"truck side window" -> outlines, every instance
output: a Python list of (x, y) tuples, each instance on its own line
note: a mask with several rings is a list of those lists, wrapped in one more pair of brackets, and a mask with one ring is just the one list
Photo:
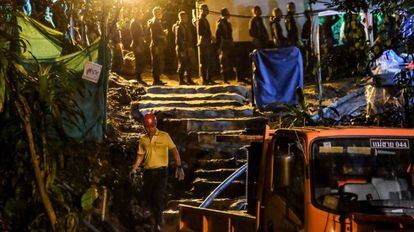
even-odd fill
[[(290, 139), (281, 138), (277, 143), (275, 147), (274, 172), (274, 180), (273, 184), (275, 194), (280, 196), (285, 199), (289, 207), (296, 213), (299, 218), (303, 221), (304, 217), (304, 156), (303, 152), (299, 149), (294, 141)], [(289, 176), (290, 174), (290, 185), (287, 187), (282, 187), (281, 172), (281, 156), (289, 154), (292, 155), (292, 160), (291, 162)]]

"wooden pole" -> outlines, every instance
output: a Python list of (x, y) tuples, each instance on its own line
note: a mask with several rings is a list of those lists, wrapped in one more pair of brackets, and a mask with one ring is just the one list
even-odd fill
[(104, 221), (105, 219), (106, 212), (107, 196), (107, 189), (104, 185), (103, 187), (103, 197), (101, 211), (101, 221)]
[(198, 25), (200, 15), (200, 11), (199, 6), (200, 8), (199, 1), (197, 0), (195, 4), (196, 4), (195, 14), (196, 18), (195, 22), (197, 37), (197, 47), (198, 55), (197, 53), (198, 65), (198, 71), (199, 79), (202, 75), (202, 72), (200, 63), (201, 61), (201, 57), (200, 53), (201, 50), (199, 45), (198, 45), (200, 41), (200, 37)]

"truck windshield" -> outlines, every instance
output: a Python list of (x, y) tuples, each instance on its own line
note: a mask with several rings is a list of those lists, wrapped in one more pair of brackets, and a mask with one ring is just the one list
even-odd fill
[(414, 175), (413, 156), (412, 148), (413, 142), (413, 138), (390, 138), (361, 137), (357, 138), (338, 138), (320, 139), (313, 143), (312, 148), (312, 189), (314, 202), (320, 207), (338, 211), (348, 211), (366, 213), (402, 213), (409, 209), (414, 211), (414, 203), (413, 180)]

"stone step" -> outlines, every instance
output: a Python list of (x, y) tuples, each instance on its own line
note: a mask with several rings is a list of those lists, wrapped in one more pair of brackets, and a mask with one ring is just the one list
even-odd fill
[(169, 127), (174, 128), (175, 132), (176, 130), (189, 132), (194, 131), (217, 131), (238, 130), (242, 130), (248, 128), (253, 128), (264, 127), (266, 120), (261, 117), (241, 117), (239, 118), (211, 118), (213, 119), (187, 118), (173, 119), (171, 118), (162, 120), (162, 125), (165, 127)]
[[(196, 178), (193, 182), (193, 187), (191, 191), (194, 197), (207, 197), (215, 188), (219, 186), (222, 181), (211, 181), (206, 179)], [(246, 186), (244, 180), (235, 180), (227, 186), (227, 188), (222, 191), (218, 196), (224, 198), (237, 198), (245, 195), (245, 190)]]
[(199, 160), (198, 163), (198, 167), (201, 169), (207, 170), (222, 169), (235, 169), (241, 166), (248, 161), (245, 159), (227, 158), (229, 159), (213, 159)]
[[(178, 210), (178, 206), (181, 204), (189, 205), (194, 206), (198, 206), (202, 203), (204, 199), (200, 198), (196, 199), (190, 199), (170, 200), (168, 203), (166, 208), (173, 210)], [(229, 208), (232, 204), (238, 201), (238, 199), (222, 198), (217, 198), (213, 200), (208, 208), (220, 210), (225, 210)]]
[(196, 141), (199, 143), (204, 143), (208, 144), (217, 143), (217, 136), (230, 135), (236, 136), (239, 135), (243, 134), (245, 131), (246, 130), (230, 130), (228, 131), (194, 131), (189, 133), (188, 136), (190, 141)]
[(173, 209), (169, 209), (164, 211), (163, 210), (163, 214), (164, 224), (161, 229), (161, 231), (166, 232), (175, 232), (179, 230), (179, 211), (178, 209), (174, 210)]
[[(180, 147), (180, 151), (183, 157), (187, 160), (193, 164), (198, 163), (199, 163), (199, 160), (204, 159), (230, 159), (236, 157), (240, 147), (233, 147), (227, 148), (223, 146), (216, 148), (203, 146), (202, 148), (198, 147), (195, 145), (181, 145), (181, 143), (176, 143), (177, 146)], [(184, 146), (188, 146), (186, 147), (184, 149)]]
[(237, 170), (237, 168), (221, 168), (217, 169), (199, 169), (194, 172), (194, 176), (197, 178), (206, 179), (210, 181), (223, 181)]
[(186, 94), (207, 93), (235, 93), (250, 99), (251, 94), (251, 90), (245, 87), (237, 85), (217, 85), (215, 86), (153, 86), (146, 88), (146, 93), (153, 94)]
[(232, 100), (237, 101), (241, 103), (245, 103), (250, 101), (243, 96), (242, 96), (236, 93), (215, 93), (217, 94), (209, 93), (205, 93), (185, 94), (187, 93), (181, 94), (152, 94), (151, 93), (141, 96), (140, 100), (164, 101), (178, 101), (199, 100)]
[(175, 107), (179, 107), (183, 108), (186, 107), (190, 108), (201, 107), (209, 107), (232, 106), (243, 106), (244, 104), (234, 100), (197, 100), (175, 101), (158, 101), (148, 100), (145, 100), (141, 101), (135, 101), (131, 103), (131, 108), (136, 108), (140, 110), (142, 109), (153, 108), (159, 108), (168, 107), (170, 108)]
[[(237, 152), (240, 148), (245, 146), (249, 144), (247, 143), (239, 143), (219, 142), (213, 142), (203, 141), (201, 142), (197, 142), (187, 143), (186, 148), (186, 149), (190, 149), (192, 150), (197, 148), (204, 151), (209, 151), (214, 150), (217, 152), (228, 152), (232, 151), (233, 154)], [(191, 141), (190, 138), (189, 141)]]
[(135, 106), (131, 108), (131, 114), (133, 118), (138, 119), (144, 115), (151, 112), (157, 114), (157, 118), (218, 118), (216, 117), (224, 118), (247, 117), (253, 117), (254, 113), (252, 108), (249, 106), (230, 106), (212, 107), (208, 106), (200, 107), (159, 107), (147, 108), (141, 109), (135, 108), (136, 104)]

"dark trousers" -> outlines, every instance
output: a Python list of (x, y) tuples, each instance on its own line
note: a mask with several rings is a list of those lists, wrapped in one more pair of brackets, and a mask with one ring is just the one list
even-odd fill
[(120, 73), (122, 68), (123, 62), (122, 45), (120, 44), (116, 44), (113, 49), (113, 53), (112, 68), (111, 66), (112, 71), (119, 73)]
[(177, 73), (179, 74), (180, 81), (182, 81), (184, 80), (184, 76), (186, 73), (189, 79), (191, 75), (191, 67), (190, 58), (189, 54), (187, 50), (181, 51), (178, 50), (178, 48), (176, 48), (176, 52), (178, 63)]
[(154, 80), (155, 81), (159, 81), (160, 79), (161, 74), (163, 74), (165, 66), (165, 55), (164, 46), (151, 46), (151, 50), (152, 68), (152, 72)]
[(155, 218), (156, 225), (160, 225), (162, 221), (162, 213), (164, 209), (165, 205), (165, 198), (167, 185), (168, 173), (168, 169), (165, 167), (161, 168), (153, 169), (145, 169), (143, 175), (143, 189), (147, 203)]
[(212, 46), (210, 45), (200, 45), (200, 71), (202, 78), (203, 81), (206, 82), (211, 81), (211, 77), (213, 72), (212, 61), (213, 57), (212, 50)]
[(135, 61), (136, 76), (138, 80), (141, 80), (141, 75), (143, 71), (144, 65), (144, 53), (142, 52), (134, 51)]
[(233, 47), (229, 47), (227, 48), (223, 48), (221, 49), (220, 58), (221, 73), (223, 77), (224, 81), (228, 81), (234, 74), (234, 65), (233, 60), (237, 57), (233, 56)]

